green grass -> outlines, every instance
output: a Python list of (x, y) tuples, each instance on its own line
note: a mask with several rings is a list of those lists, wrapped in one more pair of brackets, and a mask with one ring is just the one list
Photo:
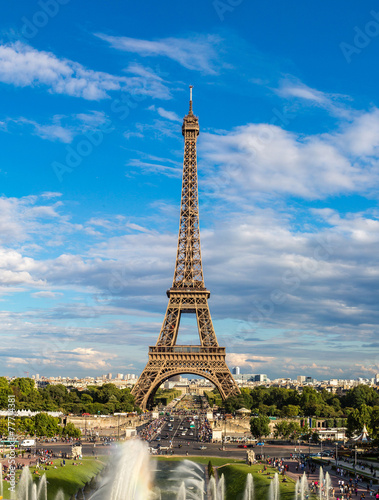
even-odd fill
[[(84, 465), (72, 466), (73, 460), (66, 459), (66, 465), (63, 467), (60, 466), (61, 459), (53, 460), (54, 465), (58, 467), (55, 469), (50, 465), (47, 471), (38, 470), (41, 475), (46, 474), (46, 478), (48, 483), (48, 500), (54, 500), (55, 496), (60, 489), (64, 492), (64, 496), (65, 500), (69, 500), (72, 495), (73, 495), (96, 475), (104, 466), (104, 461), (102, 456), (97, 460), (91, 457), (83, 457), (80, 461), (76, 460), (74, 462), (80, 462)], [(37, 476), (32, 473), (37, 469), (34, 466), (29, 469), (33, 476), (33, 480), (38, 484), (40, 480)], [(6, 489), (3, 493), (7, 494)], [(19, 478), (19, 475), (15, 477)]]
[[(277, 470), (269, 467), (265, 472), (257, 472), (263, 470), (263, 464), (255, 464), (252, 466), (248, 466), (244, 464), (231, 465), (227, 465), (218, 469), (218, 476), (224, 475), (226, 484), (226, 494), (227, 500), (242, 500), (245, 487), (246, 479), (248, 473), (252, 473), (254, 481), (255, 498), (267, 498), (270, 484), (273, 476)], [(282, 476), (279, 476), (280, 484), (280, 496), (281, 500), (293, 500), (294, 494), (295, 482), (287, 477), (287, 482), (283, 483), (281, 480)], [(268, 471), (270, 475), (266, 475)]]

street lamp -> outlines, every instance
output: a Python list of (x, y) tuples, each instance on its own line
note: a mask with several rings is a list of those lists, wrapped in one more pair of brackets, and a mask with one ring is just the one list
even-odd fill
[(354, 469), (356, 469), (357, 463), (357, 447), (355, 444), (355, 451), (354, 449), (355, 454), (354, 465)]
[(224, 452), (225, 451), (226, 435), (226, 419), (224, 414), (224, 427), (223, 440), (223, 444), (222, 448)]
[(338, 456), (338, 443), (336, 442), (335, 444), (336, 448), (335, 455), (336, 466), (337, 468)]

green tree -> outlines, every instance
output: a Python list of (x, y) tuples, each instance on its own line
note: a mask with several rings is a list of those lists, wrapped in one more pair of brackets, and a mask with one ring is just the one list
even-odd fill
[(35, 382), (33, 379), (27, 378), (16, 378), (10, 384), (12, 388), (19, 389), (20, 392), (22, 396), (24, 396), (28, 395), (31, 391), (35, 390)]
[(379, 406), (374, 406), (372, 409), (370, 425), (372, 431), (371, 432), (371, 436), (373, 440), (377, 443), (379, 440)]
[(4, 410), (8, 408), (8, 396), (13, 395), (12, 389), (11, 388), (6, 378), (4, 377), (0, 377), (0, 409)]
[(356, 408), (351, 410), (348, 414), (347, 421), (347, 436), (350, 437), (357, 433), (360, 433), (365, 425), (370, 432), (371, 428), (371, 421), (373, 409), (365, 404), (362, 404), (360, 408)]
[(37, 436), (41, 436), (52, 437), (57, 434), (58, 434), (60, 429), (58, 425), (59, 419), (51, 416), (45, 413), (39, 413), (34, 417), (35, 427), (35, 432)]
[(8, 423), (7, 419), (3, 418), (1, 418), (0, 421), (0, 434), (3, 438), (4, 437), (8, 435)]
[(62, 435), (65, 436), (77, 438), (81, 436), (81, 432), (80, 429), (76, 428), (72, 422), (68, 422), (62, 431)]
[(289, 430), (289, 426), (288, 422), (284, 421), (283, 421), (276, 423), (274, 429), (275, 429), (274, 433), (275, 437), (280, 437), (286, 438), (288, 437), (290, 433)]
[(290, 421), (288, 425), (288, 435), (293, 439), (297, 439), (300, 435), (302, 432), (302, 430), (299, 423), (294, 421)]
[(208, 471), (208, 475), (209, 479), (215, 475), (213, 466), (211, 461), (209, 461), (207, 467)]
[(93, 403), (93, 398), (89, 394), (83, 393), (81, 396), (81, 400), (84, 405), (86, 405), (92, 403)]
[(320, 441), (320, 437), (319, 433), (315, 432), (313, 432), (311, 436), (311, 439), (313, 443), (319, 443)]
[(297, 405), (287, 405), (282, 407), (281, 414), (284, 417), (289, 417), (289, 418), (298, 416), (300, 411), (300, 407)]
[(256, 417), (252, 417), (250, 421), (250, 427), (251, 433), (255, 438), (260, 439), (261, 437), (266, 436), (270, 434), (270, 430), (269, 425), (270, 421), (269, 417), (268, 417), (264, 415), (260, 415)]

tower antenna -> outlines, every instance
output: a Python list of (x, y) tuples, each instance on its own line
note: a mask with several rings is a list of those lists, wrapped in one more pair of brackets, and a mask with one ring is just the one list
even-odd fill
[(190, 98), (189, 109), (189, 113), (190, 113), (194, 112), (192, 110), (192, 93), (193, 85), (191, 85), (189, 86), (190, 92)]

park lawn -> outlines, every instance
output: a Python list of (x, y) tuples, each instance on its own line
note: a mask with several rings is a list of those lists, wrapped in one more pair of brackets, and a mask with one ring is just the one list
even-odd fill
[[(272, 468), (268, 467), (264, 474), (257, 471), (263, 470), (263, 464), (254, 464), (252, 467), (245, 464), (230, 464), (217, 469), (218, 476), (224, 475), (226, 486), (226, 496), (227, 500), (237, 500), (242, 499), (245, 487), (247, 474), (252, 473), (254, 482), (255, 498), (268, 498), (269, 485), (272, 481), (271, 476), (272, 478), (277, 470)], [(293, 500), (295, 489), (295, 482), (287, 476), (287, 482), (281, 482), (282, 476), (279, 476), (280, 486), (280, 500)], [(267, 471), (271, 474), (266, 475)]]
[[(73, 466), (73, 460), (66, 459), (66, 465), (63, 467), (60, 466), (61, 459), (53, 460), (54, 465), (58, 467), (55, 469), (50, 465), (47, 471), (38, 470), (41, 475), (46, 474), (46, 478), (48, 483), (48, 500), (54, 500), (55, 496), (60, 489), (64, 492), (64, 496), (65, 500), (69, 500), (72, 495), (73, 495), (89, 481), (104, 467), (106, 458), (101, 456), (97, 459), (90, 457), (84, 457), (80, 460), (75, 460), (75, 462), (80, 462), (84, 465)], [(35, 467), (31, 467), (30, 470), (33, 476), (35, 483), (39, 481), (38, 477), (33, 474)]]

